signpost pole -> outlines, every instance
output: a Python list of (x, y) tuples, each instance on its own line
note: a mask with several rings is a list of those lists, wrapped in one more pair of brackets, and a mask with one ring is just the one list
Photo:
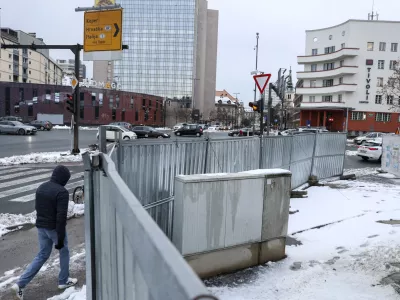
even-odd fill
[(264, 125), (264, 120), (265, 96), (265, 90), (261, 93), (261, 97), (260, 124), (260, 146), (259, 165), (259, 169), (262, 169), (263, 167), (263, 143)]
[(72, 154), (76, 155), (80, 153), (79, 144), (79, 128), (80, 106), (80, 94), (79, 81), (80, 75), (79, 77), (80, 71), (80, 54), (81, 46), (77, 45), (73, 51), (75, 55), (75, 76), (78, 80), (78, 82), (75, 88), (74, 95), (74, 128), (74, 143), (73, 148), (71, 152)]

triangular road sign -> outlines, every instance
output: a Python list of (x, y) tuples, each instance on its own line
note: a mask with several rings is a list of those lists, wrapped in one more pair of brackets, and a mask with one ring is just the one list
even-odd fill
[(254, 79), (259, 90), (261, 94), (263, 93), (271, 77), (271, 74), (260, 74), (262, 75), (257, 75), (253, 76)]
[(398, 127), (395, 134), (398, 135), (400, 135), (400, 127)]
[(73, 75), (71, 79), (71, 85), (74, 90), (78, 84), (78, 82), (77, 78)]

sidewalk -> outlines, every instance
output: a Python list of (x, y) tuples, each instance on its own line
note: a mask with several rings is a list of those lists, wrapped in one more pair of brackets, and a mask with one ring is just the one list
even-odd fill
[(396, 282), (400, 277), (400, 198), (400, 181), (388, 178), (387, 174), (382, 177), (376, 174), (361, 177), (354, 181), (339, 181), (330, 183), (323, 187), (313, 187), (308, 189), (308, 198), (291, 200), (291, 212), (299, 211), (290, 216), (289, 223), (290, 245), (286, 249), (288, 257), (282, 261), (246, 270), (233, 275), (221, 276), (206, 282), (212, 292), (222, 300), (264, 299), (275, 300), (345, 299), (383, 299), (388, 300), (400, 298), (396, 291), (400, 282)]
[[(13, 299), (9, 291), (10, 286), (15, 283), (25, 266), (31, 262), (37, 252), (37, 232), (35, 226), (33, 228), (10, 233), (0, 238), (0, 299), (5, 300), (11, 300)], [(58, 255), (58, 251), (53, 250), (52, 256), (34, 279), (28, 286), (25, 291), (24, 300), (41, 300), (49, 298), (62, 293), (57, 287), (57, 281), (59, 269)], [(78, 277), (78, 288), (85, 284), (85, 264), (84, 231), (84, 218), (72, 219), (68, 221), (67, 227), (70, 249), (71, 260), (70, 267), (71, 277)], [(66, 298), (57, 297), (53, 300), (61, 300)]]

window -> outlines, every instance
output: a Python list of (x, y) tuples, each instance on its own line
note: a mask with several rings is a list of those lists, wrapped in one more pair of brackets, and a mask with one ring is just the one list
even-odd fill
[(390, 95), (388, 95), (387, 98), (387, 105), (393, 105), (394, 96)]
[(333, 36), (331, 35), (329, 35), (329, 40), (332, 40)]
[(380, 42), (379, 45), (379, 51), (386, 51), (386, 43), (384, 42)]
[(10, 60), (12, 57), (12, 55), (10, 53), (9, 56)]
[(391, 52), (397, 52), (398, 50), (398, 43), (392, 43), (391, 46)]
[(31, 102), (28, 106), (28, 116), (32, 117), (33, 115), (33, 105)]
[(325, 52), (323, 53), (328, 54), (335, 52), (335, 46), (330, 46), (332, 47), (325, 47)]
[(389, 78), (388, 81), (388, 86), (390, 87), (394, 87), (396, 79), (394, 78)]
[(146, 105), (146, 99), (143, 98), (142, 101), (142, 106), (145, 107)]
[(332, 102), (332, 96), (330, 95), (328, 96), (322, 96), (322, 101), (325, 102)]
[(367, 59), (366, 61), (366, 65), (373, 65), (373, 60), (371, 59)]
[(342, 43), (341, 46), (342, 49), (345, 48), (345, 43)]
[(23, 102), (25, 97), (24, 96), (24, 88), (19, 88), (19, 101)]
[(343, 84), (343, 77), (340, 77), (339, 80), (339, 84)]
[(120, 104), (120, 99), (118, 94), (116, 97), (116, 108), (118, 108)]
[(378, 69), (384, 69), (384, 60), (378, 60)]
[(103, 93), (99, 93), (99, 106), (103, 106)]
[(152, 107), (152, 101), (150, 99), (149, 102), (148, 106), (151, 107)]
[(344, 65), (344, 60), (341, 60), (340, 63), (340, 67), (343, 67)]
[(35, 87), (33, 90), (33, 96), (31, 97), (37, 97), (38, 95), (38, 91)]
[(138, 121), (139, 119), (139, 113), (137, 109), (135, 111), (135, 121)]
[(99, 106), (96, 106), (94, 107), (95, 111), (95, 119), (98, 120), (99, 118)]
[(375, 121), (380, 122), (390, 122), (391, 118), (391, 114), (389, 113), (376, 113), (375, 120)]
[(333, 86), (333, 79), (326, 79), (328, 80), (323, 80), (323, 87), (329, 87)]
[(318, 55), (318, 49), (312, 49), (312, 54), (313, 56)]
[(114, 108), (112, 108), (112, 120), (115, 121), (116, 119), (116, 109)]
[(288, 100), (291, 100), (292, 96), (292, 94), (288, 94), (287, 97)]
[(157, 100), (155, 100), (156, 105), (156, 109), (158, 109), (158, 104), (159, 104)]
[(374, 49), (374, 43), (372, 42), (368, 42), (367, 45), (367, 51), (373, 51)]
[(309, 102), (315, 102), (315, 96), (309, 96)]
[(125, 121), (125, 110), (122, 110), (121, 115), (121, 121)]
[(11, 69), (11, 65), (9, 65), (9, 69)]
[(389, 66), (390, 70), (395, 70), (397, 62), (396, 60), (391, 60), (390, 63), (390, 68)]
[(312, 64), (311, 67), (311, 72), (316, 72), (317, 70), (317, 64)]
[(96, 106), (96, 93), (92, 93), (91, 96), (92, 106)]
[(315, 88), (316, 86), (316, 80), (311, 80), (310, 82), (310, 86), (311, 88)]
[(134, 106), (134, 99), (135, 98), (131, 97), (130, 102), (130, 108), (133, 108)]
[[(80, 119), (83, 120), (84, 120), (84, 106), (82, 105), (80, 107)], [(82, 101), (80, 102), (82, 103)]]
[(377, 104), (381, 104), (382, 102), (382, 95), (376, 95), (375, 99), (375, 103)]
[(378, 77), (377, 80), (377, 87), (383, 87), (383, 78), (382, 77)]
[(326, 70), (330, 70), (334, 69), (334, 63), (326, 63), (325, 62), (324, 67), (325, 72)]
[(113, 95), (110, 95), (109, 98), (109, 108), (113, 108)]
[(154, 116), (153, 121), (156, 121), (157, 115), (157, 111), (154, 111)]
[(338, 102), (341, 103), (342, 103), (342, 94), (339, 94), (338, 97)]
[(351, 120), (361, 121), (366, 120), (366, 113), (362, 112), (352, 112), (351, 115)]

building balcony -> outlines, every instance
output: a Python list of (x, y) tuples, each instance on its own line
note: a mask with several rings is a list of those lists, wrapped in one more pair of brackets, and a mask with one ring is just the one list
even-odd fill
[(327, 54), (314, 55), (306, 56), (297, 56), (298, 64), (307, 64), (323, 62), (341, 60), (347, 57), (353, 57), (358, 56), (359, 52), (359, 48), (343, 48), (335, 52)]
[(302, 110), (311, 110), (309, 109), (316, 110), (328, 110), (326, 109), (341, 110), (346, 109), (346, 105), (345, 102), (302, 102), (300, 108)]
[(302, 72), (297, 72), (297, 79), (319, 79), (337, 77), (345, 75), (353, 75), (358, 73), (358, 67), (356, 66), (344, 66), (329, 70)]
[(296, 91), (298, 94), (307, 95), (313, 95), (330, 94), (334, 94), (346, 92), (355, 92), (357, 89), (357, 84), (338, 84), (340, 85), (335, 85), (327, 87), (307, 87), (297, 88)]

